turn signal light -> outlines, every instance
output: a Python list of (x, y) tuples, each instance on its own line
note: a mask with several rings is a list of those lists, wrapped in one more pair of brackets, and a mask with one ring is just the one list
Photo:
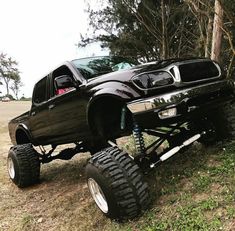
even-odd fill
[(174, 106), (174, 108), (170, 108), (159, 112), (158, 113), (160, 119), (164, 119), (173, 117), (177, 115), (177, 110)]

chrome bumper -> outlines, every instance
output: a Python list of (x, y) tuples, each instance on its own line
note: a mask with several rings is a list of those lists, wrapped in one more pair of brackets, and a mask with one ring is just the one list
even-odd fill
[[(130, 111), (134, 114), (136, 114), (152, 110), (156, 110), (159, 109), (173, 105), (177, 105), (185, 101), (205, 95), (218, 92), (218, 98), (219, 96), (219, 92), (223, 92), (226, 91), (231, 94), (232, 91), (233, 95), (235, 90), (234, 86), (234, 82), (233, 82), (229, 80), (223, 80), (196, 86), (181, 90), (179, 90), (160, 95), (151, 97), (144, 99), (137, 100), (127, 103), (127, 106)], [(205, 102), (206, 101), (210, 99), (205, 98)]]

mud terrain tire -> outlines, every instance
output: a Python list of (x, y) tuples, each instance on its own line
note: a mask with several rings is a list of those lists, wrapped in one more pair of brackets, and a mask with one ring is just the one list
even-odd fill
[[(221, 125), (226, 132), (227, 139), (228, 138), (234, 138), (235, 136), (235, 102), (231, 102), (233, 103), (226, 104), (222, 109), (222, 116), (221, 114), (222, 120), (223, 125), (222, 123)], [(223, 126), (224, 124), (224, 128)]]
[(92, 156), (86, 168), (86, 172), (89, 189), (97, 205), (106, 216), (120, 221), (136, 217), (141, 213), (141, 211), (147, 208), (149, 204), (149, 194), (147, 182), (144, 182), (142, 174), (139, 168), (130, 157), (128, 154), (120, 150), (116, 147), (110, 147), (99, 152)]
[(39, 157), (37, 153), (31, 144), (23, 144), (21, 145), (17, 145), (10, 148), (7, 161), (8, 171), (11, 180), (20, 188), (26, 187), (35, 184), (39, 182), (40, 174), (40, 164)]
[(218, 109), (212, 111), (208, 116), (207, 121), (202, 122), (200, 126), (201, 126), (201, 130), (203, 129), (202, 127), (210, 126), (209, 122), (210, 123), (211, 123), (213, 127), (210, 132), (198, 141), (207, 146), (209, 145), (213, 145), (215, 142), (226, 139), (231, 139), (235, 137), (235, 102), (231, 102), (233, 103), (228, 103), (222, 107)]

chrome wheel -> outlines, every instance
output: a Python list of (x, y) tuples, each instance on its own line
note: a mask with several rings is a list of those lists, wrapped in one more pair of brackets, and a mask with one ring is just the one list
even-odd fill
[(90, 178), (88, 180), (88, 187), (92, 196), (95, 201), (97, 205), (102, 211), (102, 212), (107, 213), (108, 213), (108, 205), (105, 197), (103, 192), (98, 184), (94, 179)]
[(9, 175), (11, 179), (14, 179), (15, 177), (15, 173), (14, 164), (12, 158), (8, 158), (7, 164), (8, 170)]

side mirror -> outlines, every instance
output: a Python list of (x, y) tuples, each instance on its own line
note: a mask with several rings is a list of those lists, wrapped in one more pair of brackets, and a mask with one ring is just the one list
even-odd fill
[(73, 78), (71, 76), (67, 75), (62, 75), (57, 77), (56, 77), (54, 81), (55, 81), (56, 88), (57, 90), (60, 89), (69, 88), (73, 87), (77, 88), (76, 83), (75, 83)]

